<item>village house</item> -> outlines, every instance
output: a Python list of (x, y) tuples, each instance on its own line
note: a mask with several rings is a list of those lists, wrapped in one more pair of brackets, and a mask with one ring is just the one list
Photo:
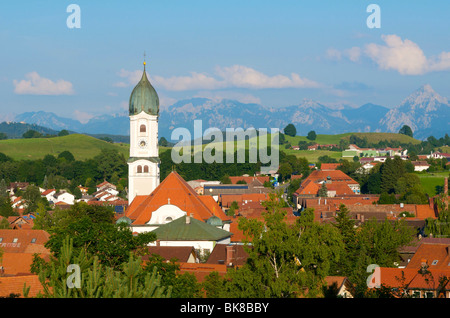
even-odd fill
[(412, 163), (414, 167), (414, 171), (426, 171), (431, 166), (425, 161), (413, 161), (410, 163)]
[(293, 195), (294, 207), (301, 210), (301, 204), (300, 202), (302, 198), (313, 198), (318, 196), (319, 191), (323, 183), (327, 188), (327, 196), (330, 197), (354, 195), (360, 195), (360, 187), (358, 183), (350, 177), (340, 170), (314, 170), (308, 177), (304, 179), (300, 186)]
[(428, 154), (426, 157), (432, 159), (444, 159), (444, 158), (450, 161), (450, 154), (446, 153), (437, 152), (437, 151), (435, 152), (431, 152), (429, 156)]
[(450, 298), (450, 239), (432, 240), (425, 240), (419, 244), (417, 249), (405, 268), (390, 268), (380, 267), (373, 277), (374, 284), (382, 285), (400, 293), (398, 297), (405, 295), (416, 298)]
[(401, 147), (397, 148), (393, 148), (389, 147), (381, 149), (369, 148), (361, 148), (354, 144), (350, 144), (348, 148), (343, 151), (342, 157), (355, 157), (353, 156), (362, 157), (391, 157), (398, 156), (404, 158), (406, 158), (408, 150)]
[(192, 215), (185, 215), (165, 224), (161, 225), (152, 232), (156, 234), (158, 239), (157, 242), (150, 243), (150, 247), (158, 244), (161, 246), (193, 246), (200, 257), (209, 255), (216, 244), (229, 244), (232, 233), (221, 229), (212, 224), (195, 219)]
[(148, 246), (147, 249), (142, 257), (142, 260), (144, 263), (149, 260), (149, 258), (155, 255), (162, 257), (166, 262), (173, 261), (187, 263), (198, 263), (199, 261), (198, 256), (193, 246), (161, 246), (158, 239), (155, 246)]

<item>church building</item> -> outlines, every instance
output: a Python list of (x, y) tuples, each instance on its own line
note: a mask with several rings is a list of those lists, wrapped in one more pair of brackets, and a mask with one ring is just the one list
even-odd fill
[(129, 104), (130, 130), (130, 155), (128, 160), (129, 174), (128, 199), (128, 206), (125, 212), (125, 216), (119, 219), (118, 222), (127, 222), (134, 232), (145, 232), (152, 231), (179, 218), (193, 218), (221, 230), (229, 231), (231, 220), (223, 211), (211, 195), (198, 195), (192, 188), (177, 172), (173, 171), (160, 183), (160, 161), (158, 151), (158, 133), (159, 99), (156, 91), (151, 84), (147, 76), (144, 61), (144, 69), (141, 79), (131, 93)]
[(128, 161), (129, 178), (128, 179), (128, 201), (130, 205), (137, 195), (148, 195), (160, 184), (160, 161), (158, 151), (158, 128), (159, 106), (159, 97), (147, 77), (144, 61), (144, 70), (141, 79), (132, 91), (129, 102), (130, 132), (130, 155)]

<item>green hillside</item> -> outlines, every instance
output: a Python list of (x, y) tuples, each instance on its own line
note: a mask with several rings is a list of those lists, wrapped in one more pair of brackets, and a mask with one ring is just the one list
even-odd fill
[(102, 148), (111, 149), (116, 149), (121, 153), (123, 153), (127, 158), (129, 154), (129, 144), (115, 144), (106, 142), (90, 136), (79, 134), (66, 135), (68, 136), (48, 138), (15, 139), (3, 140), (0, 141), (0, 152), (5, 154), (16, 160), (22, 160), (27, 159), (32, 160), (44, 158), (43, 157), (48, 154), (52, 154), (56, 157), (62, 152), (66, 150), (71, 152), (74, 156), (76, 160), (84, 160), (88, 158), (91, 158), (100, 153)]
[[(367, 138), (368, 143), (375, 143), (386, 140), (391, 141), (398, 141), (402, 143), (409, 143), (416, 144), (420, 143), (420, 141), (411, 137), (402, 134), (394, 133), (369, 132), (371, 133), (348, 133), (333, 135), (326, 135), (318, 134), (316, 140), (312, 141), (321, 144), (335, 144), (339, 145), (339, 141), (342, 139), (349, 141), (351, 135), (355, 135), (359, 138)], [(287, 141), (293, 145), (297, 145), (301, 141), (312, 142), (309, 140), (304, 136), (297, 136), (293, 137), (285, 135)]]
[[(31, 160), (42, 158), (47, 154), (51, 154), (57, 156), (63, 151), (67, 150), (71, 152), (77, 160), (84, 160), (88, 158), (92, 158), (100, 152), (102, 148), (111, 149), (116, 149), (128, 159), (129, 151), (129, 144), (123, 143), (111, 143), (89, 136), (81, 134), (72, 134), (67, 136), (48, 138), (16, 139), (0, 140), (0, 152), (5, 154), (16, 160), (30, 159)], [(323, 144), (338, 144), (341, 139), (349, 139), (352, 134), (354, 134), (361, 138), (366, 137), (369, 142), (377, 142), (383, 140), (397, 140), (406, 143), (419, 143), (420, 141), (405, 135), (393, 133), (345, 133), (347, 134), (329, 135), (317, 135), (316, 143)], [(279, 149), (289, 154), (293, 154), (300, 157), (305, 157), (312, 162), (316, 162), (319, 156), (326, 155), (338, 159), (341, 157), (341, 152), (333, 152), (324, 150), (314, 151), (297, 151), (290, 149), (285, 149), (283, 145)], [(309, 141), (305, 136), (294, 136), (296, 137), (285, 136), (287, 141), (293, 145), (297, 145), (300, 140)], [(167, 150), (171, 148), (160, 147), (160, 152)], [(225, 151), (226, 147), (224, 143), (223, 150)], [(208, 145), (204, 143), (203, 148)]]

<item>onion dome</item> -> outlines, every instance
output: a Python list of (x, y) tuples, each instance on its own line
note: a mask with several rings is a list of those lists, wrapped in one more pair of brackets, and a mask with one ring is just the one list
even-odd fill
[(140, 114), (143, 110), (146, 114), (158, 116), (159, 114), (159, 98), (154, 88), (151, 84), (147, 77), (145, 67), (146, 63), (144, 61), (144, 69), (141, 80), (139, 82), (132, 91), (129, 102), (129, 116)]

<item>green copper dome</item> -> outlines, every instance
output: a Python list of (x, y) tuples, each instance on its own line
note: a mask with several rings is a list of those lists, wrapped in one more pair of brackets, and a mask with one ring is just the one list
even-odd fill
[(136, 85), (131, 94), (129, 102), (129, 116), (138, 114), (142, 111), (146, 112), (147, 114), (159, 116), (159, 98), (155, 90), (148, 79), (146, 74), (145, 67), (145, 62), (144, 64), (144, 69), (142, 77), (138, 84)]

